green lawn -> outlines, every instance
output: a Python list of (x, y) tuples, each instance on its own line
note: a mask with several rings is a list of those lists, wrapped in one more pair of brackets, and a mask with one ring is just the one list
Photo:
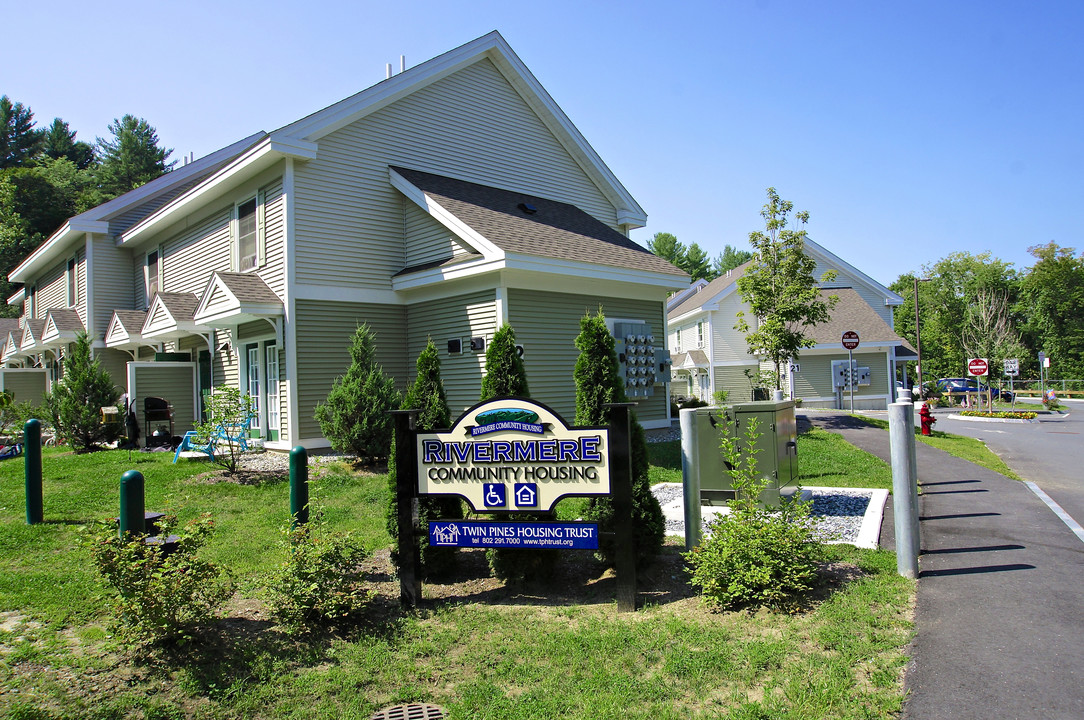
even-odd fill
[[(825, 585), (801, 612), (708, 612), (696, 597), (661, 601), (631, 614), (617, 614), (613, 603), (569, 605), (546, 602), (544, 590), (510, 600), (490, 600), (485, 592), (403, 613), (392, 599), (379, 604), (356, 631), (334, 636), (298, 637), (279, 631), (259, 613), (245, 612), (201, 643), (178, 649), (136, 655), (112, 634), (108, 603), (79, 539), (84, 530), (117, 514), (119, 477), (131, 467), (146, 475), (147, 509), (173, 509), (184, 519), (210, 511), (218, 526), (207, 555), (233, 571), (240, 585), (232, 607), (256, 607), (267, 570), (282, 560), (281, 534), (288, 515), (289, 493), (285, 477), (254, 484), (207, 481), (207, 464), (170, 464), (171, 455), (115, 451), (79, 456), (48, 448), (44, 456), (45, 524), (25, 525), (22, 460), (0, 462), (0, 718), (366, 718), (379, 708), (398, 702), (433, 702), (448, 708), (454, 718), (890, 718), (898, 714), (914, 584), (897, 576), (892, 554), (829, 546), (830, 557), (859, 567), (854, 581)], [(356, 531), (370, 549), (388, 546), (383, 517), (386, 475), (358, 473), (338, 465), (313, 468), (313, 499), (331, 528)], [(819, 455), (834, 457), (802, 471), (807, 483), (879, 486), (875, 467), (853, 479), (843, 469), (856, 464), (853, 449), (824, 432), (800, 440), (800, 457), (806, 465)], [(652, 446), (652, 479), (681, 477), (678, 443)]]

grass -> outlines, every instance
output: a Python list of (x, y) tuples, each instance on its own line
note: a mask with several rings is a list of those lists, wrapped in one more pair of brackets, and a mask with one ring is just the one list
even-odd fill
[[(996, 472), (1015, 480), (1022, 481), (1003, 461), (980, 440), (933, 430), (930, 436), (921, 435), (921, 428), (916, 426), (915, 433), (916, 439), (928, 445)], [(889, 426), (888, 421), (859, 415), (854, 416), (868, 424), (887, 430)]]
[[(107, 452), (81, 456), (45, 449), (45, 524), (26, 526), (21, 461), (0, 464), (0, 624), (0, 718), (366, 718), (377, 709), (399, 702), (433, 702), (449, 709), (453, 718), (672, 718), (725, 716), (735, 718), (891, 718), (902, 709), (901, 685), (914, 584), (897, 576), (893, 554), (838, 546), (826, 548), (831, 559), (857, 566), (858, 579), (825, 587), (799, 612), (708, 612), (695, 597), (618, 615), (613, 605), (560, 605), (478, 602), (436, 603), (413, 613), (387, 607), (350, 633), (307, 637), (289, 636), (259, 618), (232, 620), (233, 632), (189, 647), (140, 654), (112, 635), (108, 605), (79, 539), (82, 531), (116, 515), (120, 474), (133, 467), (146, 475), (147, 509), (174, 508), (184, 518), (211, 511), (218, 525), (207, 555), (230, 569), (240, 581), (238, 603), (253, 603), (268, 569), (281, 559), (278, 539), (288, 517), (289, 493), (285, 477), (250, 485), (208, 482), (202, 463), (171, 465), (171, 456)], [(386, 477), (339, 466), (313, 468), (313, 497), (331, 527), (357, 532), (369, 548), (387, 547), (383, 510)], [(872, 484), (875, 471), (831, 434), (816, 431), (800, 441), (799, 454), (818, 484)], [(651, 447), (653, 479), (681, 474), (678, 443)], [(861, 467), (860, 477), (848, 478), (847, 467)]]

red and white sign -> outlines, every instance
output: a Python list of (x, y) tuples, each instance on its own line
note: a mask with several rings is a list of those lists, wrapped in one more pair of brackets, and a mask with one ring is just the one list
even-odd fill
[(845, 349), (850, 350), (856, 349), (859, 345), (860, 339), (858, 334), (853, 331), (845, 331), (842, 336), (842, 344)]
[(970, 375), (978, 377), (986, 376), (988, 372), (988, 363), (986, 359), (982, 358), (973, 358), (968, 360), (968, 371)]

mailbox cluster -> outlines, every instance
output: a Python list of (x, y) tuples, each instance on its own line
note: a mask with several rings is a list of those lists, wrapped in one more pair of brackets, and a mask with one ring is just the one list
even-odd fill
[(861, 386), (867, 386), (871, 384), (869, 367), (858, 367), (856, 363), (843, 360), (832, 361), (832, 367), (833, 385), (837, 388), (845, 388)]
[(654, 393), (654, 384), (667, 382), (671, 379), (669, 373), (670, 359), (664, 347), (656, 347), (655, 340), (649, 325), (642, 323), (625, 323), (619, 322), (614, 324), (615, 348), (618, 356), (620, 376), (624, 379), (626, 393), (630, 398), (649, 397)]

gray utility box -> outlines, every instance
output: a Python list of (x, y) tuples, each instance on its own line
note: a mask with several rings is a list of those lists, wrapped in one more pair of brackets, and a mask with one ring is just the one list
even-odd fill
[(701, 493), (701, 502), (705, 505), (725, 505), (737, 495), (727, 465), (719, 445), (725, 428), (738, 439), (738, 447), (744, 458), (749, 446), (746, 434), (754, 417), (758, 422), (756, 447), (761, 451), (756, 454), (757, 474), (769, 481), (759, 500), (767, 506), (779, 506), (780, 490), (795, 483), (798, 477), (795, 414), (793, 401), (759, 401), (696, 409), (695, 442), (692, 446), (694, 457), (689, 459), (687, 472), (697, 472)]

